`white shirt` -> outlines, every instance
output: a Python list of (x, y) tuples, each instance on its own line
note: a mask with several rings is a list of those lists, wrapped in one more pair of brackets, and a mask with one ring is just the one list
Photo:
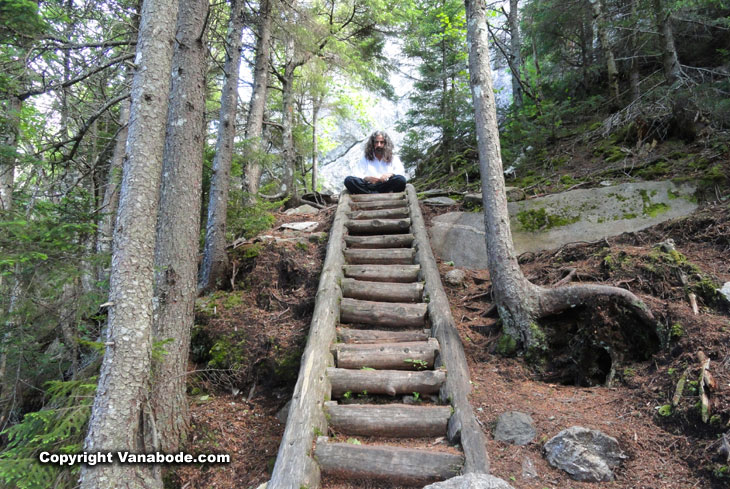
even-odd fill
[(405, 176), (405, 169), (400, 159), (397, 155), (393, 155), (391, 164), (376, 158), (373, 160), (369, 160), (364, 156), (361, 158), (353, 172), (353, 176), (363, 178), (368, 176), (379, 177), (384, 174), (391, 173), (397, 175)]

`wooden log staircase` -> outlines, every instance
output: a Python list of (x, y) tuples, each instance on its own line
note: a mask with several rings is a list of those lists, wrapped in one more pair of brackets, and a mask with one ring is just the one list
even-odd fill
[[(488, 473), (489, 467), (484, 436), (468, 401), (470, 385), (465, 357), (439, 277), (414, 188), (410, 184), (402, 194), (341, 195), (330, 234), (327, 255), (320, 280), (313, 319), (285, 429), (268, 489), (321, 488), (323, 478), (354, 479), (355, 487), (421, 486), (468, 472)], [(449, 449), (433, 440), (448, 440)]]

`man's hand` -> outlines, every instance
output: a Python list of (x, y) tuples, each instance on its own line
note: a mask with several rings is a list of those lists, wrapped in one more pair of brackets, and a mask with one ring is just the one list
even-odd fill
[(367, 176), (362, 179), (371, 184), (375, 184), (381, 181), (378, 177), (371, 176)]
[(380, 182), (384, 182), (390, 179), (394, 174), (392, 173), (388, 173), (381, 175), (379, 180)]

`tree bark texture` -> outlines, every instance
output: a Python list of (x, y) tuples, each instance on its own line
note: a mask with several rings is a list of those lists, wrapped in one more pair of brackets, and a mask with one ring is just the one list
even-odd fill
[(236, 121), (239, 73), (241, 60), (244, 0), (232, 0), (231, 15), (226, 44), (226, 60), (224, 65), (225, 81), (221, 96), (220, 116), (209, 196), (208, 211), (203, 259), (198, 286), (200, 291), (205, 292), (212, 290), (222, 279), (227, 267), (226, 240), (226, 220), (233, 148), (236, 129)]
[(603, 0), (591, 0), (591, 4), (594, 20), (597, 28), (602, 50), (606, 59), (610, 97), (618, 104), (619, 99), (619, 75), (618, 70), (606, 27), (607, 23), (604, 10)]
[(171, 94), (169, 103), (155, 255), (156, 310), (153, 333), (155, 342), (164, 342), (166, 353), (154, 364), (151, 402), (156, 421), (161, 450), (168, 453), (174, 452), (185, 437), (189, 426), (189, 417), (186, 390), (186, 376), (191, 330), (194, 320), (194, 306), (197, 290), (197, 264), (203, 165), (205, 90), (206, 22), (209, 5), (208, 0), (180, 0), (176, 49), (173, 57)]
[(402, 303), (389, 303), (343, 298), (340, 304), (340, 322), (345, 323), (370, 324), (375, 326), (390, 327), (424, 327), (426, 320), (427, 305), (423, 303), (414, 304)]
[(452, 453), (436, 452), (397, 447), (357, 445), (346, 443), (327, 443), (326, 437), (318, 437), (314, 454), (319, 461), (323, 471), (341, 476), (359, 479), (372, 478), (405, 484), (422, 486), (430, 482), (444, 480), (458, 475), (463, 462), (463, 457)]
[(523, 104), (523, 97), (522, 88), (520, 82), (522, 62), (521, 53), (521, 36), (519, 20), (519, 0), (510, 0), (510, 10), (508, 18), (510, 33), (510, 43), (511, 49), (510, 54), (511, 60), (510, 67), (512, 74), (513, 107), (517, 109), (521, 108)]
[[(119, 120), (121, 126), (118, 132), (109, 166), (102, 204), (102, 215), (98, 222), (96, 250), (98, 254), (106, 254), (111, 252), (114, 224), (119, 202), (119, 194), (125, 149), (128, 132), (130, 101), (127, 99), (121, 102)], [(100, 268), (97, 272), (97, 280), (104, 280), (106, 273)]]
[(328, 401), (325, 406), (328, 414), (329, 426), (339, 432), (349, 435), (397, 437), (412, 437), (416, 438), (445, 435), (452, 408), (449, 406), (412, 406), (400, 404), (380, 405), (363, 405), (359, 404), (345, 405), (340, 405), (333, 401)]
[(341, 285), (343, 297), (373, 301), (390, 302), (406, 302), (415, 303), (422, 301), (423, 291), (423, 284), (418, 282), (410, 283), (390, 283), (374, 282), (344, 278)]
[(345, 236), (346, 245), (350, 248), (378, 249), (383, 248), (409, 248), (413, 242), (414, 238), (412, 234), (402, 234), (400, 235), (361, 236)]
[(444, 365), (448, 371), (446, 381), (440, 392), (442, 400), (449, 401), (455, 411), (449, 421), (448, 439), (454, 443), (460, 441), (465, 455), (464, 473), (489, 473), (489, 461), (484, 434), (476, 419), (468, 397), (471, 390), (468, 367), (465, 354), (450, 309), (450, 305), (440, 280), (440, 275), (428, 241), (424, 219), (419, 206), (415, 188), (409, 184), (407, 190), (417, 243), (426, 243), (418, 248), (416, 260), (421, 266), (421, 276), (425, 284), (424, 293), (429, 297), (428, 312), (433, 334), (440, 344), (440, 353), (436, 366)]
[[(104, 356), (84, 449), (89, 452), (123, 450), (134, 452), (153, 451), (156, 447), (143, 446), (143, 424), (151, 421), (146, 408), (150, 384), (154, 242), (169, 90), (172, 55), (178, 4), (176, 0), (149, 0), (143, 3), (137, 48), (136, 71), (132, 84), (130, 121), (118, 216), (115, 227), (110, 285), (110, 308), (108, 322), (108, 344)], [(159, 466), (121, 464), (82, 465), (80, 485), (82, 489), (118, 488), (162, 488)]]
[(404, 265), (413, 264), (413, 260), (416, 250), (404, 248), (395, 248), (393, 249), (361, 249), (345, 250), (345, 259), (348, 264), (383, 264), (396, 265), (394, 264)]
[(383, 265), (345, 265), (344, 272), (345, 277), (377, 282), (391, 282), (406, 283), (413, 282), (417, 280), (420, 269), (420, 265), (405, 265), (398, 267)]
[(325, 374), (327, 366), (332, 364), (332, 357), (329, 351), (331, 343), (335, 340), (341, 293), (339, 283), (342, 277), (342, 268), (344, 261), (342, 250), (346, 213), (349, 209), (349, 195), (342, 194), (331, 229), (327, 252), (317, 291), (316, 302), (307, 342), (300, 364), (300, 373), (294, 391), (284, 434), (280, 443), (276, 461), (268, 489), (298, 489), (304, 485), (310, 487), (319, 487), (320, 475), (319, 467), (312, 456), (311, 451), (315, 428), (323, 431), (327, 429), (327, 421), (324, 415), (323, 407), (324, 399), (330, 389), (329, 381)]
[(22, 108), (22, 101), (14, 95), (10, 95), (3, 103), (3, 112), (2, 116), (4, 120), (2, 131), (0, 144), (4, 147), (2, 153), (0, 153), (0, 211), (10, 211), (13, 206), (14, 174), (15, 170), (17, 145), (19, 135), (20, 119), (20, 112)]
[(408, 331), (401, 331), (365, 330), (346, 328), (337, 328), (338, 339), (344, 343), (361, 344), (370, 344), (417, 341), (426, 341), (431, 335), (431, 329)]
[(421, 394), (436, 394), (446, 379), (446, 372), (439, 370), (430, 370), (418, 372), (412, 372), (396, 370), (353, 370), (329, 367), (326, 372), (331, 384), (333, 397), (341, 397), (348, 391), (357, 394), (365, 391), (370, 394), (384, 394), (392, 396), (417, 392)]
[(670, 11), (666, 10), (662, 0), (652, 0), (652, 4), (658, 28), (662, 42), (663, 68), (665, 77), (670, 85), (675, 83), (681, 77), (681, 70), (674, 41), (673, 31), (671, 23), (671, 16)]
[(417, 342), (401, 342), (386, 344), (363, 345), (361, 344), (355, 345), (339, 344), (334, 347), (336, 363), (338, 368), (355, 369), (366, 367), (387, 370), (421, 370), (433, 368), (436, 354), (439, 349), (438, 341), (432, 337), (429, 341)]
[(485, 5), (471, 0), (465, 0), (467, 19), (467, 36), (469, 47), (469, 66), (478, 142), (488, 261), (495, 302), (503, 323), (503, 332), (516, 340), (520, 346), (529, 353), (542, 353), (546, 347), (544, 334), (535, 321), (542, 317), (558, 313), (570, 308), (585, 304), (597, 296), (610, 296), (628, 305), (645, 324), (656, 326), (654, 318), (646, 306), (638, 297), (626, 290), (614, 287), (590, 285), (544, 289), (529, 282), (520, 270), (514, 250), (510, 227), (500, 148), (487, 40)]
[(262, 172), (262, 166), (259, 160), (262, 150), (263, 121), (267, 90), (269, 70), (269, 61), (271, 49), (270, 43), (271, 39), (272, 4), (273, 0), (261, 0), (260, 7), (256, 49), (256, 58), (254, 70), (253, 90), (251, 96), (246, 126), (245, 136), (248, 142), (248, 150), (245, 177), (249, 194), (253, 196), (257, 195)]

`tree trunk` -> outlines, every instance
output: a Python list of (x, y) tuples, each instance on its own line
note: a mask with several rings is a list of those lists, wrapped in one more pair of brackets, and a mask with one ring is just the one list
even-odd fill
[(156, 311), (153, 333), (155, 342), (163, 342), (167, 353), (155, 362), (153, 372), (153, 390), (151, 402), (159, 432), (160, 448), (167, 453), (175, 452), (187, 433), (189, 425), (189, 416), (186, 392), (186, 378), (191, 329), (194, 321), (194, 305), (196, 293), (197, 262), (203, 165), (206, 51), (205, 27), (210, 2), (206, 0), (181, 0), (177, 31), (177, 44), (173, 60), (173, 74), (165, 146), (155, 255)]
[[(84, 449), (89, 452), (122, 450), (141, 453), (159, 449), (144, 445), (143, 428), (151, 419), (146, 408), (149, 392), (151, 349), (154, 247), (159, 185), (161, 171), (175, 27), (178, 5), (175, 0), (146, 0), (143, 5), (137, 46), (136, 71), (133, 81), (130, 121), (118, 216), (114, 236), (110, 292), (109, 333)], [(117, 488), (162, 488), (159, 466), (146, 464), (126, 465), (114, 464), (82, 465), (80, 485), (82, 489)]]
[(258, 35), (256, 47), (256, 59), (255, 63), (253, 87), (246, 126), (245, 136), (248, 141), (248, 153), (245, 177), (248, 191), (251, 196), (257, 195), (262, 171), (262, 167), (260, 162), (262, 147), (261, 143), (264, 111), (267, 91), (269, 68), (271, 25), (272, 16), (271, 12), (273, 0), (262, 0), (260, 6)]
[(318, 140), (317, 136), (318, 120), (319, 111), (320, 111), (322, 103), (322, 97), (318, 95), (313, 97), (312, 104), (313, 104), (312, 111), (312, 167), (311, 184), (312, 192), (317, 192), (318, 166)]
[(598, 295), (615, 297), (629, 306), (644, 322), (656, 326), (656, 322), (647, 307), (635, 296), (625, 289), (605, 286), (588, 285), (547, 289), (534, 285), (527, 280), (520, 269), (515, 253), (510, 229), (492, 80), (489, 58), (485, 4), (471, 0), (465, 0), (466, 10), (470, 79), (476, 124), (485, 222), (485, 231), (489, 268), (495, 302), (503, 323), (503, 333), (515, 339), (528, 354), (541, 354), (546, 347), (544, 333), (536, 323), (536, 319), (587, 303)]
[(282, 80), (282, 118), (284, 174), (282, 180), (282, 191), (291, 196), (297, 195), (294, 186), (294, 175), (296, 164), (296, 155), (293, 136), (294, 112), (294, 73), (297, 66), (294, 63), (294, 39), (292, 34), (287, 33), (286, 46), (285, 54), (287, 62)]
[(227, 41), (227, 53), (224, 67), (225, 81), (221, 96), (220, 118), (211, 180), (203, 260), (198, 287), (201, 292), (211, 291), (222, 279), (227, 267), (226, 240), (225, 235), (228, 198), (230, 182), (230, 174), (236, 125), (237, 100), (239, 73), (241, 59), (242, 33), (244, 23), (243, 12), (244, 0), (232, 0), (231, 13)]
[(14, 176), (16, 160), (17, 142), (18, 142), (20, 122), (20, 111), (22, 107), (22, 101), (14, 95), (10, 95), (4, 103), (3, 112), (4, 125), (3, 123), (0, 145), (1, 144), (5, 147), (0, 154), (0, 211), (10, 211), (13, 206), (13, 200)]
[(603, 0), (591, 0), (591, 5), (593, 13), (593, 17), (597, 28), (602, 50), (606, 59), (610, 96), (614, 103), (618, 103), (619, 99), (619, 75), (613, 52), (610, 46), (609, 38), (606, 27), (606, 20), (604, 10)]
[(629, 35), (629, 50), (631, 58), (629, 71), (630, 89), (631, 102), (638, 100), (640, 96), (640, 75), (638, 59), (639, 55), (638, 40), (637, 41), (639, 27), (638, 4), (638, 0), (630, 0), (631, 16), (631, 31)]
[(652, 3), (657, 24), (662, 40), (663, 68), (665, 77), (670, 85), (675, 83), (681, 76), (680, 66), (674, 42), (673, 31), (671, 24), (671, 13), (663, 8), (663, 4), (661, 0), (653, 0)]
[(522, 107), (523, 103), (523, 96), (520, 81), (522, 61), (521, 56), (521, 36), (519, 20), (519, 0), (510, 0), (510, 10), (508, 20), (510, 30), (511, 50), (510, 54), (511, 60), (510, 66), (512, 75), (513, 108), (518, 109)]
[[(111, 252), (112, 237), (115, 219), (119, 202), (119, 186), (121, 182), (122, 168), (128, 131), (130, 103), (128, 99), (121, 103), (119, 121), (121, 126), (117, 134), (107, 176), (107, 182), (103, 195), (101, 216), (98, 222), (96, 252), (100, 254), (107, 254)], [(97, 270), (97, 280), (101, 281), (106, 278), (107, 273), (103, 264), (100, 264)]]

